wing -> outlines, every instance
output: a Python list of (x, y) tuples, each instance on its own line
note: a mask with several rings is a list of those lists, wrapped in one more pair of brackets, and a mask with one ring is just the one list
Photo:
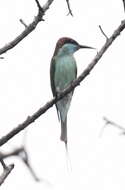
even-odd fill
[[(75, 72), (75, 80), (77, 77), (77, 67), (76, 65)], [(74, 92), (75, 88), (74, 90), (73, 88), (72, 94), (73, 96)]]
[[(51, 61), (50, 70), (50, 80), (52, 92), (54, 97), (58, 96), (57, 95), (57, 92), (56, 91), (54, 79), (55, 73), (55, 68), (56, 62), (54, 56)], [(57, 113), (59, 121), (60, 121), (60, 115), (56, 104), (55, 103), (56, 107)]]
[(51, 87), (53, 95), (54, 96), (56, 96), (57, 95), (54, 81), (55, 72), (55, 68), (56, 62), (54, 56), (51, 61), (50, 70), (50, 79)]

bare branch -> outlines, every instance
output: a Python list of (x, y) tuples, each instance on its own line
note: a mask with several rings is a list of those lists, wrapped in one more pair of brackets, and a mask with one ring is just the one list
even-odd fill
[(0, 160), (3, 160), (9, 157), (15, 156), (19, 156), (20, 152), (24, 151), (23, 150), (23, 147), (19, 147), (21, 148), (17, 148), (7, 153), (0, 152)]
[(47, 11), (54, 0), (49, 0), (44, 4), (46, 5), (42, 6), (42, 8), (44, 11), (44, 13)]
[(5, 164), (3, 160), (13, 156), (15, 156), (21, 159), (21, 160), (26, 166), (30, 172), (33, 177), (35, 181), (39, 182), (40, 180), (35, 173), (35, 172), (32, 167), (29, 161), (29, 157), (27, 152), (24, 146), (17, 148), (16, 149), (11, 151), (7, 153), (0, 152), (0, 160), (2, 165), (5, 170), (7, 166)]
[(103, 117), (103, 121), (104, 120), (106, 125), (111, 125), (121, 130), (122, 130), (123, 133), (125, 133), (125, 128), (118, 124), (112, 121), (105, 117)]
[(13, 48), (27, 36), (34, 30), (35, 30), (36, 27), (40, 21), (43, 21), (43, 17), (47, 9), (49, 9), (50, 6), (54, 0), (48, 0), (43, 7), (41, 7), (38, 0), (35, 0), (37, 4), (38, 9), (38, 13), (36, 17), (34, 18), (33, 22), (26, 27), (25, 26), (25, 30), (13, 40), (1, 48), (0, 49), (0, 55), (4, 53)]
[(27, 167), (33, 177), (35, 181), (39, 182), (40, 180), (37, 176), (30, 163), (28, 154), (25, 148), (23, 147), (22, 146), (22, 150), (19, 155), (19, 156), (23, 162)]
[(103, 30), (100, 24), (99, 27), (99, 28), (101, 32), (104, 36), (106, 39), (107, 41), (108, 39), (108, 37)]
[(13, 129), (7, 134), (0, 139), (0, 147), (12, 138), (17, 134), (23, 130), (27, 127), (37, 119), (43, 114), (58, 101), (61, 99), (70, 92), (77, 86), (88, 76), (91, 71), (95, 66), (101, 58), (106, 51), (111, 45), (113, 42), (120, 34), (125, 28), (125, 21), (122, 21), (121, 23), (111, 36), (105, 43), (97, 54), (87, 67), (77, 79), (72, 82), (72, 84), (63, 91), (56, 97), (49, 101), (42, 107), (31, 116), (27, 116), (29, 117), (23, 122), (17, 126), (17, 127)]
[(72, 9), (71, 11), (69, 0), (66, 0), (66, 1), (68, 8), (69, 11), (67, 15), (71, 14), (69, 15), (73, 16)]
[(125, 10), (125, 0), (123, 0), (124, 12)]
[(1, 173), (0, 180), (0, 185), (2, 185), (3, 184), (5, 180), (8, 176), (14, 167), (14, 164), (12, 164), (10, 165), (5, 167), (2, 174)]
[(30, 172), (32, 176), (36, 182), (40, 182), (41, 181), (40, 177), (39, 179), (33, 169), (29, 163), (30, 162), (26, 163), (25, 164)]

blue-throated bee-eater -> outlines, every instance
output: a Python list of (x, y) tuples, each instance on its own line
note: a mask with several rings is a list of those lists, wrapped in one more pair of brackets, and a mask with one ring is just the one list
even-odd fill
[[(58, 40), (56, 46), (53, 57), (52, 57), (50, 69), (50, 74), (51, 86), (52, 92), (54, 97), (58, 96), (58, 94), (71, 84), (73, 80), (75, 80), (77, 76), (77, 70), (76, 61), (73, 55), (76, 51), (82, 48), (96, 49), (88, 46), (82, 45), (79, 44), (79, 43), (72, 39), (67, 37), (63, 37)], [(65, 145), (67, 145), (67, 115), (70, 105), (73, 93), (73, 91), (72, 91), (56, 103), (56, 106), (58, 117), (61, 122), (61, 135), (60, 139), (65, 142)]]

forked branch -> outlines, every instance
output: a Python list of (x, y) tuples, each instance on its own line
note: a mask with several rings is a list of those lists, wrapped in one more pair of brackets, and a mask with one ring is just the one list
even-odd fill
[(46, 11), (47, 11), (54, 0), (48, 0), (43, 7), (41, 7), (39, 1), (37, 0), (35, 0), (38, 8), (38, 11), (37, 16), (36, 16), (31, 24), (27, 25), (24, 24), (25, 23), (21, 21), (23, 20), (19, 20), (23, 23), (23, 25), (25, 25), (25, 27), (24, 31), (15, 38), (15, 39), (8, 43), (4, 46), (1, 48), (0, 49), (0, 55), (15, 47), (20, 42), (34, 30), (35, 30), (35, 29), (39, 22), (43, 20), (43, 17)]

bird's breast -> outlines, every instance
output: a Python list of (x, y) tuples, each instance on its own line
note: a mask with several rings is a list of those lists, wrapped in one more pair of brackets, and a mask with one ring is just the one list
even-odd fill
[(55, 86), (57, 91), (60, 91), (67, 87), (76, 77), (76, 71), (77, 71), (75, 58), (72, 56), (60, 56), (62, 57), (57, 57), (56, 60), (55, 74), (54, 78)]

